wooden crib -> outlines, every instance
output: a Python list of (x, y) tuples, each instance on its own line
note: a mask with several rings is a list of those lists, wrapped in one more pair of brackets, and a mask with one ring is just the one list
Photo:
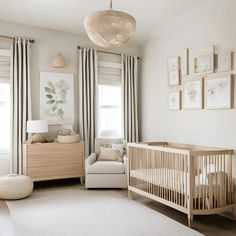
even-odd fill
[(200, 146), (179, 144), (164, 142), (148, 142), (146, 143), (132, 143), (128, 144), (128, 187), (129, 195), (134, 192), (174, 208), (188, 215), (188, 225), (190, 226), (194, 215), (219, 213), (235, 206), (233, 203), (233, 189), (232, 160), (233, 150), (213, 148)]

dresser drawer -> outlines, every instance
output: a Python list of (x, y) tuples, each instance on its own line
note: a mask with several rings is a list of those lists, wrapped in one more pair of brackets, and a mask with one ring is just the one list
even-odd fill
[(60, 178), (75, 177), (79, 177), (83, 175), (83, 168), (82, 164), (70, 164), (72, 165), (54, 166), (42, 167), (28, 168), (27, 173), (27, 175), (33, 179), (34, 180), (54, 179)]
[(69, 158), (72, 157), (74, 157), (83, 153), (83, 147), (82, 143), (68, 144), (48, 143), (44, 144), (38, 144), (28, 145), (27, 148), (26, 153), (27, 151), (27, 156), (31, 158), (36, 157), (46, 158), (50, 157), (54, 158), (58, 158), (66, 156)]
[(45, 154), (44, 156), (36, 155), (29, 156), (27, 160), (27, 166), (28, 168), (35, 167), (53, 166), (55, 165), (74, 164), (83, 164), (83, 159), (81, 158), (83, 155), (82, 151), (81, 153), (77, 153), (73, 155), (69, 155), (65, 153), (61, 154), (62, 153), (56, 153), (52, 155), (47, 155)]

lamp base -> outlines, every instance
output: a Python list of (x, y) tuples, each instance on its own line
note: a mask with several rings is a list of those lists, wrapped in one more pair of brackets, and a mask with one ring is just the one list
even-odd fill
[(47, 141), (41, 136), (43, 135), (39, 134), (36, 133), (32, 135), (32, 137), (27, 140), (27, 143), (44, 143)]

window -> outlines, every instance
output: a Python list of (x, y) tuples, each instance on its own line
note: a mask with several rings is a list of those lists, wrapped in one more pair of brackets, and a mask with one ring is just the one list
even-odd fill
[(119, 85), (107, 85), (99, 84), (98, 87), (98, 102), (99, 124), (99, 136), (102, 137), (122, 137), (121, 116), (121, 86)]
[(102, 137), (123, 137), (122, 126), (122, 101), (121, 78), (121, 67), (120, 63), (109, 62), (105, 61), (99, 61), (98, 68), (98, 100), (97, 104), (98, 120), (97, 124), (98, 128), (97, 132), (98, 132), (97, 136)]
[(0, 154), (9, 154), (10, 152), (10, 65), (11, 61), (10, 54), (10, 50), (0, 49)]

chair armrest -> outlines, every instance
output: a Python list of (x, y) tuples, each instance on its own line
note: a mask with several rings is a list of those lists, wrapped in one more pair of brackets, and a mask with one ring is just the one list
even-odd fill
[(89, 157), (85, 160), (85, 166), (91, 165), (96, 161), (97, 157), (95, 153), (91, 153)]
[(128, 169), (128, 158), (126, 154), (124, 154), (123, 157), (123, 161), (125, 169), (125, 173), (127, 173)]

